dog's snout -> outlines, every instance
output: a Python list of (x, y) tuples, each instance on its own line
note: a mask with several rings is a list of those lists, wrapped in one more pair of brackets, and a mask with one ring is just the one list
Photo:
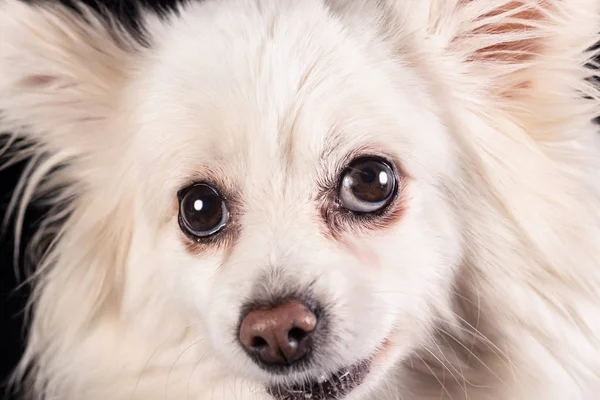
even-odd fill
[(318, 316), (305, 305), (297, 301), (289, 301), (267, 309), (259, 309), (251, 311), (243, 317), (239, 330), (239, 339), (246, 350), (261, 362), (269, 366), (276, 365), (289, 366), (306, 357), (312, 350), (312, 336), (318, 327)]

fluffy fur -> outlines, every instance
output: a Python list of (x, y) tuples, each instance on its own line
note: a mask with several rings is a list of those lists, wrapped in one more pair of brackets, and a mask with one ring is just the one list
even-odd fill
[[(0, 7), (0, 128), (27, 141), (19, 155), (36, 154), (20, 194), (23, 208), (38, 190), (52, 193), (56, 208), (42, 231), (65, 219), (33, 276), (32, 322), (26, 353), (15, 375), (15, 383), (37, 399), (85, 400), (176, 399), (265, 400), (264, 384), (306, 379), (376, 354), (371, 374), (347, 399), (593, 400), (600, 394), (600, 135), (590, 120), (600, 112), (599, 95), (589, 80), (593, 46), (600, 31), (599, 0), (215, 0), (190, 2), (166, 16), (143, 12), (143, 38), (80, 6), (79, 13), (52, 3), (29, 5), (13, 0), (2, 0)], [(324, 349), (314, 370), (292, 377), (271, 376), (251, 363), (235, 341), (235, 327), (243, 301), (255, 295), (309, 288), (328, 307), (335, 339)], [(349, 154), (366, 151), (390, 156), (401, 165), (404, 176), (399, 220), (366, 228), (355, 222), (335, 233), (320, 211), (320, 189), (328, 186)], [(237, 198), (241, 208), (234, 218), (239, 233), (227, 244), (197, 247), (182, 236), (177, 223), (176, 191), (186, 184), (209, 176)]]

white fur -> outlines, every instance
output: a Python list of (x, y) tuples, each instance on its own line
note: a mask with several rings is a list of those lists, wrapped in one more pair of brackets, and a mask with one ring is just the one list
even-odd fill
[[(315, 293), (330, 306), (337, 341), (320, 354), (320, 368), (293, 379), (335, 370), (378, 353), (369, 378), (347, 399), (593, 400), (600, 394), (600, 135), (590, 119), (600, 113), (600, 102), (583, 65), (594, 55), (585, 51), (600, 38), (600, 3), (596, 0), (243, 0), (191, 2), (164, 20), (148, 13), (144, 20), (149, 46), (140, 45), (116, 24), (107, 24), (85, 10), (86, 20), (57, 5), (28, 6), (14, 0), (3, 0), (0, 6), (0, 127), (30, 141), (27, 153), (38, 155), (23, 192), (24, 206), (36, 191), (63, 187), (55, 203), (68, 203), (68, 217), (36, 272), (32, 324), (27, 350), (15, 378), (38, 399), (84, 400), (118, 399), (266, 399), (264, 384), (292, 378), (274, 377), (254, 366), (233, 340), (241, 306), (266, 271), (265, 290), (277, 290), (286, 279), (303, 284), (314, 281)], [(351, 230), (334, 239), (324, 234), (316, 199), (320, 183), (329, 179), (348, 153), (363, 147), (398, 159), (408, 179), (401, 195), (406, 209), (400, 221), (379, 231)], [(239, 217), (240, 234), (231, 248), (189, 253), (176, 222), (176, 191), (203, 176), (207, 169), (242, 200), (244, 211)], [(537, 10), (538, 18), (518, 10)], [(321, 154), (335, 140), (332, 152)], [(534, 47), (517, 45), (527, 39)]]

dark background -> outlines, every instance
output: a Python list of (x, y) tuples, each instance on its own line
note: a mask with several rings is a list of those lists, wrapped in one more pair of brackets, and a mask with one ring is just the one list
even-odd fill
[[(4, 380), (18, 359), (22, 349), (24, 332), (22, 322), (22, 310), (27, 299), (28, 290), (19, 290), (15, 291), (16, 281), (13, 265), (13, 248), (14, 244), (12, 232), (12, 224), (0, 241), (0, 371), (0, 379)], [(22, 164), (20, 164), (0, 172), (0, 216), (4, 217), (6, 208), (12, 191), (17, 181)], [(27, 229), (23, 236), (29, 237), (31, 233), (31, 222), (40, 217), (34, 211), (28, 214)], [(0, 393), (4, 392), (0, 388)]]
[[(3, 383), (17, 362), (22, 352), (26, 330), (23, 324), (23, 309), (28, 297), (29, 291), (26, 286), (18, 289), (14, 271), (13, 256), (14, 241), (13, 232), (14, 226), (10, 225), (5, 234), (0, 236), (0, 386), (0, 398), (3, 398)], [(92, 0), (83, 1), (93, 6), (101, 4), (128, 26), (134, 29), (140, 3), (159, 11), (168, 9), (182, 0), (100, 0), (96, 2)], [(25, 163), (23, 162), (0, 171), (0, 222), (3, 218), (9, 201)], [(23, 242), (21, 248), (21, 255), (25, 250), (25, 246), (35, 229), (45, 210), (39, 207), (31, 207), (27, 212), (23, 235)], [(0, 150), (5, 142), (0, 138)], [(19, 267), (23, 276), (23, 263)], [(58, 0), (64, 3), (71, 0)], [(53, 0), (37, 0), (41, 1), (55, 1)]]

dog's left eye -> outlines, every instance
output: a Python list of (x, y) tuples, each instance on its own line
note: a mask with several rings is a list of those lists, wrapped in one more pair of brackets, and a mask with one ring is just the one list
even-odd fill
[(346, 169), (343, 173), (339, 190), (339, 199), (343, 207), (351, 211), (359, 213), (370, 213), (379, 211), (391, 203), (394, 197), (396, 190), (396, 178), (393, 170), (389, 163), (382, 159), (372, 158), (354, 160)]
[(229, 220), (229, 212), (223, 198), (216, 189), (206, 184), (196, 184), (181, 191), (179, 195), (179, 221), (181, 229), (186, 233), (196, 238), (205, 238), (219, 232), (226, 225)]

